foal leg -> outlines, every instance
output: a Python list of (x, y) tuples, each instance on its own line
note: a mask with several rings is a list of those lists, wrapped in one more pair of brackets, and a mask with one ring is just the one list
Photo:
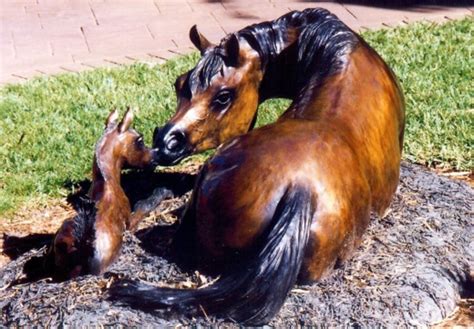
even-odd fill
[(143, 200), (138, 201), (135, 205), (132, 213), (127, 224), (127, 230), (134, 231), (141, 220), (142, 220), (158, 207), (159, 204), (165, 199), (173, 197), (172, 191), (166, 188), (162, 187), (154, 190), (151, 196)]

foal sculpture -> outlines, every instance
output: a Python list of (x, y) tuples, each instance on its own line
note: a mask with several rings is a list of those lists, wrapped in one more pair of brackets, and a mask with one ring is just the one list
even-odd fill
[[(53, 263), (53, 276), (58, 280), (70, 279), (85, 274), (102, 274), (114, 261), (118, 257), (121, 247), (125, 230), (134, 228), (138, 223), (138, 217), (131, 217), (131, 209), (129, 201), (120, 184), (121, 169), (126, 165), (138, 168), (145, 168), (154, 164), (156, 151), (145, 146), (141, 135), (131, 128), (133, 113), (130, 108), (124, 116), (121, 122), (118, 122), (118, 111), (112, 111), (107, 118), (105, 130), (103, 135), (96, 144), (93, 163), (93, 176), (89, 202), (80, 209), (77, 216), (64, 222), (58, 230), (53, 240), (48, 257)], [(169, 191), (160, 189), (160, 198), (165, 197)], [(132, 222), (130, 218), (136, 218)]]

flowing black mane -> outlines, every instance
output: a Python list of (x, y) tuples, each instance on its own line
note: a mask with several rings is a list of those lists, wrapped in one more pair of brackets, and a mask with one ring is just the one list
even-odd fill
[(211, 79), (217, 74), (221, 71), (225, 63), (224, 59), (225, 57), (225, 52), (222, 46), (218, 46), (208, 50), (199, 61), (196, 66), (191, 72), (188, 78), (188, 85), (191, 92), (193, 93), (197, 90), (205, 90), (210, 84)]
[(310, 84), (314, 86), (322, 82), (324, 78), (341, 70), (346, 62), (346, 56), (352, 51), (359, 40), (356, 34), (334, 15), (325, 9), (318, 8), (301, 11), (293, 11), (273, 21), (252, 25), (238, 32), (239, 36), (243, 37), (259, 54), (266, 74), (261, 89), (262, 99), (279, 96), (293, 98), (306, 85)]
[(263, 62), (264, 66), (282, 52), (291, 42), (289, 33), (292, 29), (298, 37), (295, 45), (298, 50), (297, 55), (297, 60), (302, 66), (302, 70), (306, 70), (315, 59), (318, 59), (326, 64), (338, 64), (339, 58), (351, 50), (358, 40), (355, 34), (341, 21), (336, 16), (325, 9), (319, 8), (315, 8), (302, 11), (293, 11), (273, 21), (256, 24), (247, 27), (238, 32), (238, 35), (246, 39), (254, 49), (258, 51)]
[[(264, 22), (246, 27), (235, 34), (240, 39), (245, 39), (259, 54), (264, 72), (264, 79), (261, 86), (261, 100), (273, 97), (285, 97), (294, 98), (301, 88), (309, 83), (314, 86), (321, 82), (324, 78), (341, 70), (346, 62), (346, 56), (352, 51), (359, 40), (356, 34), (334, 15), (322, 8), (290, 12), (273, 21)], [(219, 45), (210, 49), (205, 53), (191, 73), (188, 82), (189, 90), (205, 89), (215, 75), (221, 72), (226, 60), (224, 45), (228, 38), (224, 38)]]

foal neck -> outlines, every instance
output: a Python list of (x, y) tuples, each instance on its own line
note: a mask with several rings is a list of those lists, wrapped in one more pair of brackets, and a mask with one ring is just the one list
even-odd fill
[(106, 160), (104, 155), (97, 155), (94, 157), (93, 170), (93, 175), (91, 191), (91, 199), (97, 203), (105, 199), (104, 196), (108, 196), (107, 200), (111, 201), (120, 196), (124, 195), (120, 180), (122, 165), (122, 161), (113, 157)]

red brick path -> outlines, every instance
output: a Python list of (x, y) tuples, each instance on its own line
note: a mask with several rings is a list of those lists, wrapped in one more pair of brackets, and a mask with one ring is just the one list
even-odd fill
[(0, 38), (0, 84), (23, 81), (33, 76), (44, 74), (53, 74), (70, 71), (75, 72), (97, 67), (120, 65), (138, 60), (160, 62), (176, 55), (189, 52), (191, 45), (188, 39), (188, 31), (193, 24), (197, 24), (200, 31), (211, 40), (217, 41), (227, 33), (237, 30), (247, 25), (264, 20), (273, 19), (291, 10), (317, 6), (329, 9), (355, 30), (403, 24), (419, 20), (429, 20), (440, 21), (448, 19), (456, 19), (472, 14), (474, 7), (452, 7), (430, 6), (393, 9), (329, 2), (278, 0), (111, 0), (0, 0), (0, 19), (1, 23)]

